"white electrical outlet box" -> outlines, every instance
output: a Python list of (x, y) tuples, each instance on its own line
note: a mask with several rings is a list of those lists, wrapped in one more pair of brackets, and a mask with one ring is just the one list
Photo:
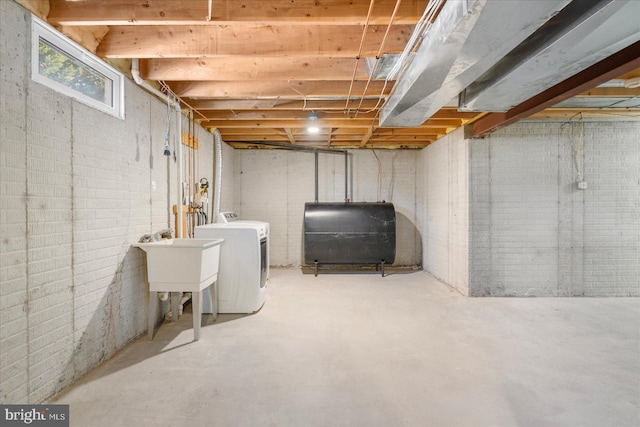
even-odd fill
[(586, 190), (588, 187), (588, 185), (586, 181), (581, 181), (577, 182), (577, 188), (580, 190)]

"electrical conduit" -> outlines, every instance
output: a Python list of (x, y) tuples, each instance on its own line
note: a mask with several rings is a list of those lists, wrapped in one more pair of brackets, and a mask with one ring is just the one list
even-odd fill
[[(179, 101), (175, 100), (171, 104), (177, 114), (177, 128), (176, 132), (180, 141), (177, 145), (177, 184), (176, 188), (177, 212), (177, 218), (182, 218), (182, 177), (182, 146), (181, 139), (182, 123), (181, 110)], [(139, 58), (133, 58), (132, 60), (131, 73), (134, 80), (138, 85), (150, 93), (162, 99), (166, 96), (157, 89), (153, 87), (141, 78), (139, 70)], [(181, 227), (177, 225), (175, 234), (177, 239), (181, 237)], [(180, 224), (180, 219), (176, 222)]]
[(214, 194), (213, 217), (210, 222), (217, 222), (220, 211), (220, 203), (222, 184), (222, 138), (219, 130), (215, 128), (214, 132), (215, 165), (215, 184)]
[[(182, 182), (181, 178), (182, 174), (182, 150), (181, 135), (182, 127), (180, 103), (175, 99), (171, 104), (177, 114), (177, 128), (176, 132), (180, 141), (177, 145), (177, 184), (176, 188), (177, 212), (177, 218), (182, 218), (182, 204), (181, 202)], [(165, 95), (160, 91), (149, 84), (141, 78), (139, 70), (139, 58), (132, 58), (131, 74), (136, 84), (157, 97), (163, 99)], [(168, 293), (164, 292), (158, 292), (158, 296), (162, 302), (168, 300)], [(181, 227), (177, 225), (175, 234), (177, 239), (181, 237)], [(181, 221), (177, 221), (178, 225)]]

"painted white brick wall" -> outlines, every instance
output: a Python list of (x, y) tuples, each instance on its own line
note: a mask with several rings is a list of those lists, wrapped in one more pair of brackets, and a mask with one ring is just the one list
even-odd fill
[[(26, 16), (11, 2), (0, 2), (0, 104), (0, 402), (18, 402), (28, 394), (29, 371), (28, 335), (24, 332), (28, 330), (27, 291), (27, 272), (26, 205), (27, 183), (26, 160), (27, 141), (26, 132), (26, 88), (29, 77), (28, 70), (23, 65), (28, 42), (25, 36)], [(20, 38), (13, 35), (20, 34)]]
[(584, 146), (580, 158), (584, 163), (584, 176), (589, 186), (587, 190), (578, 190), (572, 147), (579, 137), (578, 124), (546, 123), (519, 123), (471, 143), (471, 241), (471, 295), (558, 296), (640, 296), (640, 268), (639, 264), (640, 228), (638, 219), (640, 210), (640, 125), (636, 122), (586, 122), (584, 126)]
[(73, 328), (73, 305), (68, 303), (72, 300), (72, 232), (71, 221), (72, 213), (71, 196), (72, 192), (71, 131), (71, 100), (39, 85), (32, 85), (27, 92), (27, 150), (26, 155), (27, 181), (27, 279), (28, 283), (27, 296), (29, 355), (29, 393), (32, 400), (41, 401), (51, 394), (50, 390), (60, 377), (69, 377), (70, 369), (66, 361), (70, 359), (73, 348), (73, 335), (69, 333)]
[[(222, 173), (221, 196), (220, 210), (223, 212), (231, 211), (232, 212), (239, 212), (241, 207), (240, 204), (240, 181), (239, 177), (240, 163), (240, 156), (236, 154), (236, 150), (224, 142), (222, 148)], [(213, 189), (211, 194), (213, 198)]]
[[(302, 225), (305, 202), (314, 202), (315, 194), (314, 153), (268, 150), (236, 150), (241, 159), (239, 171), (241, 209), (239, 213), (245, 219), (262, 220), (271, 223), (271, 265), (282, 266), (298, 266), (302, 264)], [(416, 224), (416, 152), (408, 150), (384, 151), (376, 151), (382, 163), (381, 199), (394, 203), (397, 217), (397, 242), (396, 265), (419, 265), (421, 257), (420, 250), (420, 239)], [(354, 201), (376, 201), (378, 164), (372, 152), (364, 150), (351, 152), (349, 164), (353, 178), (348, 187), (349, 197)], [(325, 202), (344, 201), (344, 156), (320, 153), (319, 158), (319, 200)]]
[(584, 248), (583, 293), (590, 296), (625, 295), (640, 296), (640, 122), (630, 122), (585, 124), (584, 173), (590, 188), (584, 192)]
[[(30, 80), (30, 14), (13, 2), (1, 1), (0, 10), (0, 135), (0, 403), (39, 403), (55, 394), (146, 330), (147, 297), (146, 270), (143, 252), (130, 246), (144, 234), (174, 226), (170, 206), (176, 202), (175, 189), (177, 180), (175, 163), (162, 155), (166, 125), (166, 105), (127, 80), (125, 86), (126, 120), (119, 120), (56, 93)], [(201, 172), (212, 181), (212, 135), (201, 129), (198, 133), (200, 140)], [(225, 145), (227, 200), (235, 201), (235, 152)]]
[(462, 128), (444, 137), (422, 150), (420, 158), (422, 174), (421, 196), (422, 222), (423, 267), (425, 271), (449, 284), (464, 294), (468, 294), (469, 273), (468, 269), (469, 251), (469, 241), (468, 237), (469, 223), (468, 207), (469, 185), (468, 167), (469, 161), (469, 148), (468, 141), (464, 140)]

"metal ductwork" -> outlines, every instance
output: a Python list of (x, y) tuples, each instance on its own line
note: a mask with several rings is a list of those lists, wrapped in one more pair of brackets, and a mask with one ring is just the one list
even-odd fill
[(391, 95), (380, 113), (380, 127), (417, 127), (498, 62), (568, 4), (571, 0), (547, 0), (543, 1), (515, 0), (504, 1), (494, 0), (448, 0), (432, 25), (428, 26), (422, 42), (397, 82)]
[(481, 111), (504, 112), (640, 40), (640, 2), (636, 0), (627, 1), (619, 0), (602, 0), (590, 2), (574, 1), (461, 93), (459, 101), (459, 111)]

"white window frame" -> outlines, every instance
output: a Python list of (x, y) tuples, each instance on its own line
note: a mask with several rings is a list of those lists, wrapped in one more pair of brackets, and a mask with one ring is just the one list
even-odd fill
[[(109, 65), (38, 18), (32, 15), (31, 67), (32, 73), (32, 80), (49, 87), (54, 90), (104, 112), (121, 119), (125, 119), (124, 102), (124, 75)], [(59, 82), (53, 80), (41, 74), (39, 70), (39, 47), (41, 39), (67, 56), (77, 61), (112, 81), (111, 90), (111, 103), (102, 102), (75, 90)]]

